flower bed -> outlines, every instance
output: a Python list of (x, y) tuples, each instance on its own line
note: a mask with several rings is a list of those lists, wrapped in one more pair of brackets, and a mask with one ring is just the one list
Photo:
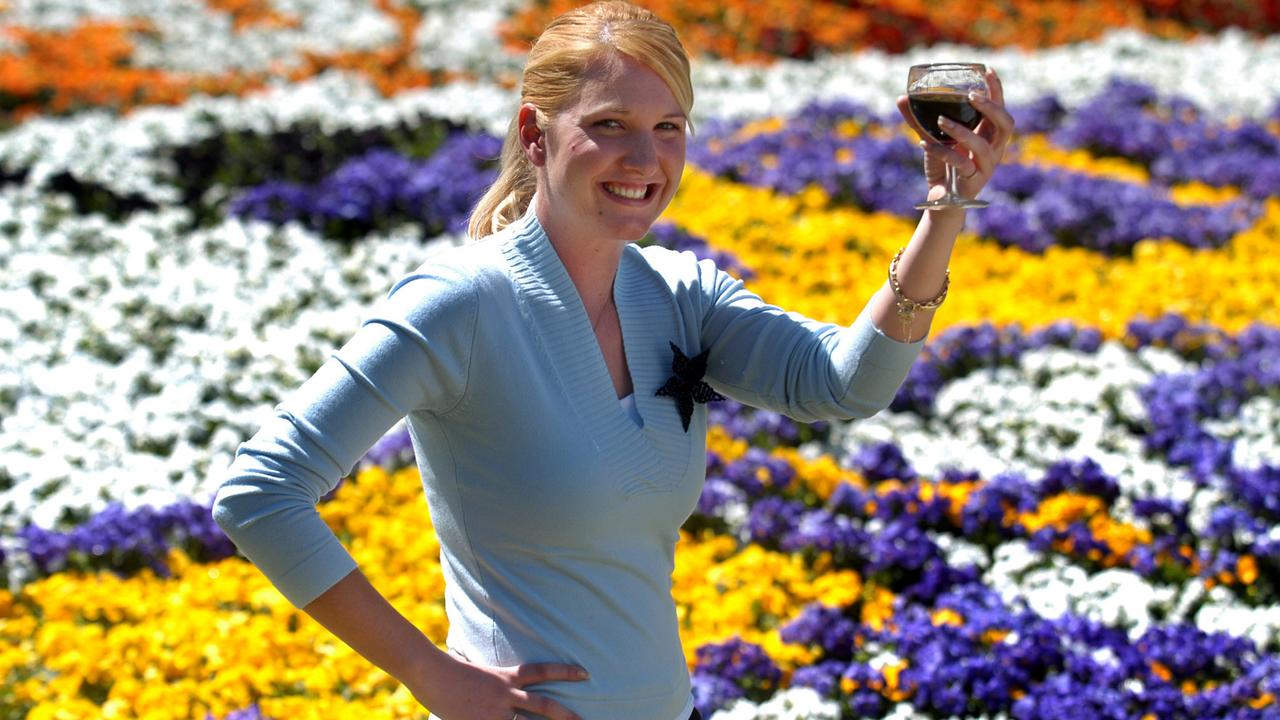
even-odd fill
[(0, 34), (9, 38), (10, 47), (0, 49), (0, 100), (19, 120), (46, 113), (61, 114), (94, 107), (122, 111), (153, 104), (176, 104), (195, 94), (238, 95), (262, 88), (269, 80), (299, 80), (335, 67), (363, 73), (387, 94), (431, 84), (432, 70), (413, 61), (420, 13), (393, 3), (346, 0), (290, 3), (290, 12), (279, 12), (266, 3), (211, 1), (205, 4), (160, 0), (141, 8), (122, 2), (72, 2), (52, 4), (19, 0), (7, 7)]
[[(675, 24), (687, 46), (696, 53), (743, 62), (781, 58), (812, 59), (815, 55), (859, 49), (877, 49), (898, 53), (917, 47), (946, 42), (981, 47), (1041, 48), (1094, 39), (1115, 28), (1132, 28), (1167, 37), (1186, 38), (1198, 31), (1214, 31), (1236, 26), (1263, 33), (1280, 31), (1280, 7), (1273, 1), (1245, 4), (1221, 0), (1193, 3), (1174, 3), (1157, 0), (1086, 0), (1082, 2), (1014, 2), (982, 5), (958, 0), (941, 0), (926, 4), (905, 0), (865, 4), (819, 0), (798, 4), (775, 0), (716, 2), (692, 0), (646, 0), (643, 4)], [(514, 18), (506, 30), (507, 41), (519, 48), (528, 45), (551, 18), (586, 2), (579, 0), (557, 0), (532, 4)]]
[[(952, 296), (938, 314), (930, 342), (889, 410), (862, 422), (805, 424), (728, 402), (711, 405), (706, 487), (678, 545), (673, 590), (698, 707), (714, 718), (1273, 717), (1280, 703), (1280, 316), (1276, 246), (1280, 236), (1280, 84), (1268, 76), (1227, 83), (1223, 72), (1280, 58), (1275, 40), (1230, 33), (1180, 44), (1131, 34), (1021, 56), (1007, 50), (911, 49), (902, 56), (871, 52), (755, 67), (699, 61), (699, 125), (680, 192), (648, 241), (713, 258), (771, 301), (823, 320), (850, 322), (915, 223), (908, 202), (921, 192), (918, 158), (890, 110), (906, 64), (939, 53), (977, 54), (1002, 69), (1019, 122), (1019, 143), (956, 250)], [(0, 570), (0, 717), (309, 718), (424, 717), (410, 694), (292, 607), (228, 542), (207, 514), (217, 470), (272, 406), (340, 344), (396, 278), (459, 239), (468, 201), (487, 181), (513, 97), (500, 83), (455, 83), (388, 97), (359, 75), (331, 73), (249, 97), (191, 98), (174, 107), (34, 118), (0, 135)], [(442, 572), (405, 433), (395, 429), (321, 502), (320, 511), (382, 593), (435, 642), (445, 638)], [(465, 6), (421, 3), (427, 21), (412, 50), (464, 74), (500, 79), (511, 63), (481, 56), (509, 2)], [(326, 14), (292, 18), (269, 3), (217, 1), (198, 11), (225, 15), (229, 33), (313, 36)], [(1144, 4), (1141, 22), (1177, 21), (1179, 32), (1233, 21), (1192, 17), (1217, 5)], [(112, 3), (95, 3), (64, 17), (113, 19)], [(440, 51), (446, 18), (476, 20)], [(153, 22), (176, 23), (177, 3), (155, 2)], [(768, 3), (743, 10), (742, 27), (760, 28)], [(338, 2), (327, 12), (363, 14), (370, 6)], [(179, 54), (155, 65), (173, 73)]]

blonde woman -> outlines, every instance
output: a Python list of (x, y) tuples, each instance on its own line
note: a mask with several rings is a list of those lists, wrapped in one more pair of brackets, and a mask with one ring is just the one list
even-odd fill
[[(521, 717), (674, 720), (698, 717), (678, 632), (670, 581), (678, 530), (695, 507), (705, 476), (706, 401), (722, 395), (802, 419), (868, 417), (889, 404), (923, 343), (933, 312), (925, 301), (943, 294), (949, 257), (964, 218), (962, 210), (928, 211), (895, 266), (896, 290), (886, 281), (850, 328), (815, 322), (770, 306), (712, 264), (685, 253), (635, 246), (674, 196), (681, 177), (693, 97), (686, 55), (672, 28), (647, 11), (621, 2), (603, 2), (570, 12), (550, 24), (530, 52), (519, 106), (503, 151), (501, 177), (476, 208), (470, 227), (476, 241), (430, 261), (395, 285), (376, 314), (242, 446), (216, 497), (213, 517), (289, 600), (402, 683), (437, 717), (449, 720), (508, 720)], [(314, 507), (386, 430), (407, 417), (441, 554), (450, 626), (446, 652), (439, 649), (374, 590)], [(991, 100), (977, 105), (987, 118), (977, 132), (955, 129), (956, 149), (931, 148), (925, 164), (933, 192), (941, 193), (946, 162), (959, 169), (962, 191), (974, 195), (993, 174), (1013, 129), (993, 75)], [(901, 302), (917, 310), (908, 324), (898, 313)]]

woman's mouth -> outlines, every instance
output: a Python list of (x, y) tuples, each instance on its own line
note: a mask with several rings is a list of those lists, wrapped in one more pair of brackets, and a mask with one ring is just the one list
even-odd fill
[(629, 200), (645, 200), (649, 195), (653, 186), (652, 184), (639, 185), (605, 182), (603, 186), (606, 192), (617, 197)]

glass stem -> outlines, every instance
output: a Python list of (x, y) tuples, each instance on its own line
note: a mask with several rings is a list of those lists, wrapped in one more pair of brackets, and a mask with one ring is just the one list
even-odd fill
[(947, 163), (946, 170), (948, 189), (948, 195), (949, 199), (956, 199), (960, 197), (957, 188), (958, 174), (954, 165)]

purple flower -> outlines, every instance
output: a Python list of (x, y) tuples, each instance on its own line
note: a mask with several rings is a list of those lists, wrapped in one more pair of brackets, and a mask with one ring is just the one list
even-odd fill
[(392, 215), (396, 207), (398, 189), (404, 185), (413, 171), (413, 161), (391, 150), (374, 149), (346, 163), (319, 184), (314, 193), (312, 220), (317, 227), (324, 228), (331, 222), (348, 223), (362, 227), (374, 227), (384, 224)]
[(1196, 248), (1217, 248), (1251, 224), (1260, 211), (1256, 203), (1239, 201), (1213, 206), (1179, 206), (1169, 199), (1164, 188), (1111, 180), (1053, 168), (1012, 165), (1002, 168), (989, 185), (989, 196), (997, 212), (975, 215), (974, 231), (1007, 245), (1020, 247), (1029, 252), (1041, 252), (1051, 246), (1087, 248), (1113, 255), (1127, 255), (1138, 241), (1150, 238), (1169, 238)]
[(720, 676), (695, 672), (691, 676), (692, 690), (695, 706), (703, 718), (709, 718), (718, 710), (728, 706), (735, 700), (744, 697), (745, 693), (737, 684)]
[(825, 697), (835, 697), (839, 690), (840, 675), (848, 663), (837, 660), (824, 660), (813, 664), (797, 668), (792, 675), (791, 683), (792, 687), (809, 687)]
[(250, 215), (275, 222), (302, 220), (334, 237), (351, 240), (370, 231), (408, 220), (418, 222), (425, 237), (465, 230), (471, 209), (496, 176), (495, 166), (501, 142), (491, 135), (454, 132), (425, 160), (416, 160), (389, 149), (373, 149), (349, 160), (311, 189), (285, 183), (269, 183), (243, 192), (229, 207), (233, 214)]
[(801, 614), (780, 630), (780, 637), (784, 642), (803, 645), (817, 645), (823, 649), (824, 658), (847, 661), (853, 657), (855, 639), (857, 635), (857, 625), (846, 616), (843, 609), (829, 607), (815, 603), (807, 606)]
[(229, 203), (228, 212), (233, 215), (250, 217), (277, 224), (304, 219), (312, 213), (312, 191), (294, 183), (284, 182), (270, 182), (241, 192)]
[(170, 548), (183, 548), (196, 562), (211, 562), (235, 554), (234, 546), (213, 520), (210, 506), (183, 501), (159, 510), (146, 506), (130, 511), (115, 502), (82, 524), (66, 532), (41, 528), (35, 525), (28, 525), (17, 532), (23, 548), (40, 574), (49, 574), (71, 567), (89, 570), (111, 570), (123, 575), (148, 567), (162, 577), (170, 576), (166, 559)]
[(790, 530), (782, 530), (778, 544), (779, 548), (788, 552), (811, 550), (832, 553), (838, 561), (849, 562), (864, 557), (869, 540), (868, 534), (854, 523), (848, 516), (833, 513), (824, 509), (805, 511), (792, 526)]
[(414, 464), (415, 458), (411, 437), (407, 428), (401, 428), (378, 440), (366, 453), (361, 462), (382, 466), (390, 470), (394, 470)]
[[(271, 720), (269, 716), (263, 714), (259, 707), (256, 703), (248, 707), (234, 711), (227, 715), (223, 720)], [(215, 716), (211, 713), (207, 713), (204, 720), (217, 720)]]
[(871, 483), (894, 479), (909, 481), (916, 478), (916, 473), (907, 460), (898, 446), (891, 442), (883, 442), (862, 447), (851, 460), (850, 464), (858, 470)]
[(695, 673), (718, 676), (745, 688), (768, 687), (775, 687), (781, 678), (781, 671), (760, 646), (736, 638), (719, 643), (709, 643), (697, 648)]
[(706, 517), (716, 517), (720, 515), (720, 510), (726, 505), (746, 502), (746, 495), (741, 489), (720, 477), (707, 477), (698, 501), (697, 512)]
[(711, 717), (715, 710), (725, 707), (734, 699), (745, 697), (757, 702), (764, 700), (776, 690), (781, 679), (781, 671), (771, 658), (757, 645), (735, 638), (721, 643), (709, 643), (698, 648), (696, 652), (697, 660), (692, 675), (695, 704), (704, 717)]
[(649, 235), (653, 242), (663, 247), (677, 251), (691, 251), (700, 259), (711, 259), (717, 267), (741, 279), (747, 280), (755, 277), (755, 273), (745, 266), (731, 253), (711, 247), (704, 238), (694, 235), (669, 222), (659, 222), (651, 227)]
[(723, 427), (732, 437), (749, 441), (754, 445), (762, 447), (779, 446), (794, 446), (811, 439), (825, 439), (830, 425), (822, 421), (803, 425), (777, 412), (750, 407), (729, 399), (709, 406), (707, 423)]
[(795, 532), (800, 519), (806, 510), (803, 503), (778, 497), (770, 496), (756, 501), (751, 507), (744, 529), (750, 541), (774, 548), (784, 538)]
[(1079, 461), (1059, 461), (1052, 464), (1046, 471), (1039, 485), (1038, 492), (1041, 499), (1069, 492), (1099, 497), (1109, 505), (1119, 497), (1120, 489), (1116, 480), (1105, 474), (1100, 465), (1091, 459), (1087, 458)]
[(1015, 120), (1018, 131), (1022, 133), (1046, 133), (1056, 129), (1068, 113), (1055, 96), (1044, 96), (1034, 101), (1018, 106), (1008, 108)]

